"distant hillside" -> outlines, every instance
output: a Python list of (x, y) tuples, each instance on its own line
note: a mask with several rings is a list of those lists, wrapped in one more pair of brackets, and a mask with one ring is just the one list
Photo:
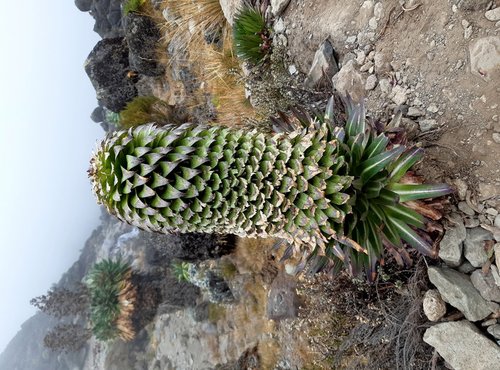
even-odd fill
[[(43, 313), (37, 313), (21, 325), (21, 329), (8, 344), (6, 348), (0, 356), (0, 370), (57, 370), (80, 369), (84, 361), (87, 354), (87, 348), (83, 348), (78, 352), (66, 354), (61, 354), (53, 352), (43, 346), (43, 339), (50, 328), (56, 324), (57, 320)], [(60, 279), (56, 286), (71, 288), (73, 284), (81, 281), (96, 258), (96, 250), (102, 243), (104, 237), (103, 233), (105, 228), (101, 225), (94, 231), (86, 242), (79, 258)], [(105, 218), (102, 223), (105, 224)]]

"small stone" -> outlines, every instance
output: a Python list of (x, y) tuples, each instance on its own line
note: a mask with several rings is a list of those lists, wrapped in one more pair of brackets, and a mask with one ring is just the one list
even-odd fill
[(500, 133), (493, 133), (492, 137), (494, 142), (500, 144)]
[(492, 264), (490, 267), (490, 270), (494, 280), (495, 284), (499, 287), (500, 287), (500, 273), (497, 267), (497, 266)]
[(490, 81), (495, 73), (498, 75), (500, 63), (500, 36), (488, 36), (477, 39), (470, 43), (469, 49), (471, 68), (471, 72), (486, 81)]
[(464, 39), (468, 40), (472, 36), (473, 30), (472, 26), (467, 27), (464, 31)]
[(458, 203), (458, 208), (464, 213), (469, 216), (473, 216), (475, 215), (475, 211), (464, 201), (462, 201)]
[(437, 321), (443, 317), (446, 313), (446, 305), (438, 291), (434, 289), (427, 291), (424, 296), (423, 303), (423, 310), (425, 314), (430, 321)]
[(358, 36), (355, 35), (347, 37), (346, 42), (347, 44), (351, 44), (356, 42), (357, 38), (357, 37)]
[(466, 20), (464, 18), (461, 22), (463, 28), (466, 29), (468, 27), (469, 27), (470, 24), (471, 23)]
[(417, 108), (412, 106), (413, 107), (409, 107), (407, 115), (410, 117), (419, 117), (424, 115), (425, 113), (421, 111), (421, 110)]
[(391, 100), (396, 104), (398, 105), (402, 105), (406, 102), (407, 98), (407, 96), (406, 89), (399, 85), (397, 85), (393, 87), (392, 92), (393, 96)]
[(462, 244), (466, 237), (466, 229), (464, 225), (461, 220), (455, 224), (448, 229), (447, 229), (443, 238), (440, 243), (439, 257), (449, 266), (456, 267), (460, 265), (462, 261), (462, 250), (463, 246)]
[(428, 106), (426, 110), (431, 113), (436, 113), (440, 110), (439, 109), (436, 105), (432, 104)]
[(485, 17), (490, 21), (491, 21), (495, 22), (500, 20), (500, 7), (497, 7), (497, 8), (490, 10), (485, 13)]
[(277, 16), (281, 14), (283, 12), (290, 2), (290, 0), (271, 0), (270, 4), (271, 6), (271, 10), (273, 14), (273, 15)]
[(361, 50), (356, 53), (356, 60), (359, 65), (363, 65), (365, 63), (366, 57), (365, 52)]
[(464, 200), (466, 196), (467, 190), (468, 188), (466, 182), (461, 179), (455, 179), (453, 182), (455, 186), (460, 200)]
[(494, 342), (485, 337), (474, 325), (466, 320), (460, 321), (439, 323), (427, 329), (424, 334), (423, 339), (425, 342), (434, 347), (441, 356), (450, 364), (452, 369), (463, 370), (487, 370), (498, 369), (498, 365), (500, 361), (500, 347)]
[(369, 71), (369, 69), (373, 67), (373, 62), (369, 61), (367, 62), (360, 67), (360, 72), (365, 72)]
[(475, 270), (471, 275), (471, 281), (474, 286), (479, 292), (484, 299), (490, 301), (500, 302), (500, 288), (496, 284), (493, 276), (490, 270), (486, 275), (480, 270)]
[(500, 243), (496, 243), (494, 246), (495, 262), (496, 265), (499, 269), (500, 267)]
[(364, 87), (365, 83), (362, 76), (358, 71), (356, 67), (356, 62), (353, 60), (351, 60), (344, 65), (343, 65), (341, 69), (332, 79), (332, 83), (335, 89), (341, 94), (345, 95), (348, 93), (350, 94), (354, 101), (359, 102), (364, 97), (365, 93)]
[(479, 184), (479, 200), (483, 201), (500, 195), (500, 187), (492, 184), (480, 183)]
[(307, 77), (303, 84), (307, 87), (311, 88), (317, 85), (325, 78), (329, 81), (339, 70), (337, 63), (334, 56), (334, 50), (329, 40), (324, 40), (321, 44), (316, 52), (310, 69)]
[(498, 324), (494, 324), (496, 325), (489, 326), (487, 329), (488, 333), (490, 334), (497, 339), (500, 339), (500, 325)]
[(423, 119), (425, 120), (420, 120), (418, 123), (421, 131), (424, 132), (426, 132), (434, 129), (437, 128), (438, 124), (436, 120), (432, 119)]
[(494, 222), (494, 226), (498, 228), (500, 228), (500, 215), (497, 215), (495, 218)]
[(365, 86), (365, 90), (372, 90), (376, 87), (377, 83), (377, 77), (373, 74), (369, 76), (368, 75)]
[(389, 94), (391, 91), (391, 84), (389, 80), (387, 79), (380, 79), (378, 84), (381, 91), (382, 92), (386, 94)]
[(279, 17), (277, 21), (275, 22), (274, 27), (274, 31), (277, 33), (281, 33), (285, 30), (285, 26), (283, 18)]
[(497, 216), (499, 212), (494, 208), (488, 208), (484, 211), (488, 214), (493, 216)]
[(478, 227), (479, 228), (469, 229), (467, 231), (467, 235), (464, 244), (464, 254), (466, 259), (474, 266), (478, 268), (483, 266), (488, 260), (488, 255), (484, 247), (484, 242), (487, 240), (492, 240), (493, 236), (491, 232)]
[(487, 320), (482, 323), (481, 326), (486, 327), (497, 324), (497, 320), (495, 319), (489, 319), (491, 320)]
[(371, 17), (368, 23), (369, 27), (373, 30), (376, 30), (378, 25), (378, 23), (376, 17), (372, 17), (372, 19)]
[(297, 69), (295, 65), (291, 64), (288, 68), (289, 74), (292, 75), (296, 74), (297, 73)]

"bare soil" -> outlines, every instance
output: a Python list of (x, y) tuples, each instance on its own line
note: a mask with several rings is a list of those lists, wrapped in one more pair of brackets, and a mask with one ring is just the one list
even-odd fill
[[(406, 89), (408, 98), (404, 105), (416, 107), (426, 114), (418, 119), (433, 119), (437, 121), (436, 128), (426, 133), (420, 133), (417, 137), (418, 144), (427, 147), (427, 158), (423, 169), (429, 180), (460, 178), (468, 183), (470, 189), (486, 193), (478, 195), (484, 199), (500, 195), (500, 144), (492, 140), (493, 128), (498, 122), (500, 95), (500, 71), (488, 77), (489, 81), (471, 72), (469, 45), (479, 38), (499, 35), (499, 26), (484, 17), (485, 10), (465, 11), (453, 7), (453, 1), (436, 0), (422, 0), (402, 2), (394, 0), (377, 1), (313, 0), (292, 1), (282, 16), (285, 24), (290, 57), (300, 72), (307, 73), (311, 65), (316, 49), (326, 37), (332, 43), (340, 63), (358, 56), (361, 50), (366, 56), (373, 50), (382, 62), (373, 69), (378, 81), (388, 79), (392, 87), (399, 85)], [(365, 92), (369, 114), (381, 120), (389, 120), (396, 106), (378, 84), (375, 89)], [(349, 36), (357, 36), (356, 42), (347, 42)], [(499, 7), (500, 1), (489, 2)], [(370, 72), (363, 72), (363, 78), (367, 77)]]

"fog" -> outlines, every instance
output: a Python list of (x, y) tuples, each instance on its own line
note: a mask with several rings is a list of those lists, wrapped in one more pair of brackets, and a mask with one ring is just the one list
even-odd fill
[(0, 308), (1, 327), (0, 336), (0, 353), (20, 328), (21, 323), (36, 312), (28, 300), (45, 292), (77, 258), (86, 239), (98, 224), (99, 210), (92, 196), (86, 173), (89, 158), (97, 140), (103, 136), (103, 130), (88, 117), (96, 105), (95, 93), (83, 69), (84, 60), (100, 37), (92, 31), (93, 20), (89, 14), (80, 12), (70, 0), (54, 0), (49, 3), (28, 0), (21, 2), (11, 2), (4, 10), (0, 26), (2, 84), (0, 102), (1, 113), (0, 150), (1, 171), (0, 178), (1, 225), (0, 290), (2, 301)]

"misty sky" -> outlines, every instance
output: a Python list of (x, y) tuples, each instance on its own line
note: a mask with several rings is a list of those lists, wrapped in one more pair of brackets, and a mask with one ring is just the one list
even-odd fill
[(36, 311), (29, 304), (30, 299), (45, 292), (77, 258), (85, 240), (98, 223), (99, 210), (93, 198), (86, 172), (88, 161), (97, 141), (103, 137), (104, 131), (88, 117), (96, 105), (95, 92), (83, 69), (84, 60), (100, 37), (92, 31), (93, 19), (89, 14), (80, 12), (74, 5), (72, 0), (52, 0), (48, 2), (26, 0), (21, 2), (11, 2), (5, 7), (0, 23), (0, 36), (2, 81), (0, 91), (0, 172), (0, 249), (0, 294), (1, 298), (0, 313), (0, 353), (19, 329), (22, 322)]

